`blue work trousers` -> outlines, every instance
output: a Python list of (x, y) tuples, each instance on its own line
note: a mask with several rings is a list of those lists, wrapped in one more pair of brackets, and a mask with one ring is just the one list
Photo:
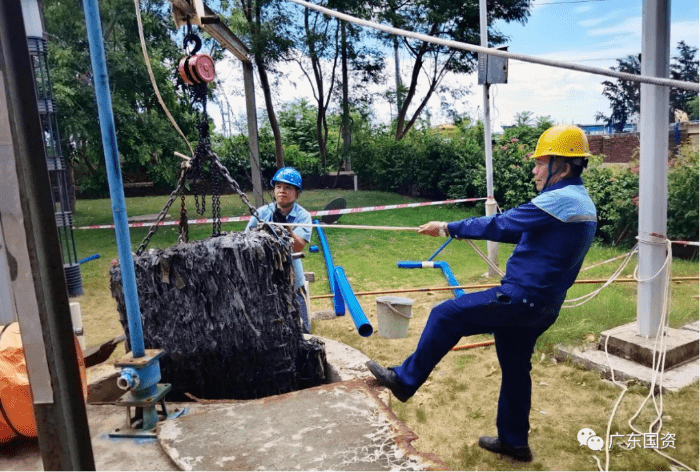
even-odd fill
[(497, 425), (499, 438), (514, 447), (527, 445), (531, 399), (531, 358), (536, 340), (555, 322), (564, 297), (546, 301), (530, 299), (520, 288), (510, 285), (504, 285), (480, 292), (469, 293), (442, 303), (433, 308), (415, 351), (399, 366), (393, 368), (400, 381), (414, 392), (423, 384), (439, 361), (465, 336), (488, 333), (493, 333), (502, 375), (500, 394), (498, 402)]

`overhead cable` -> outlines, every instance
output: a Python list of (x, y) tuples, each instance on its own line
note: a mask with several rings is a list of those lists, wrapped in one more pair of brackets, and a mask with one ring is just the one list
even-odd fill
[(691, 91), (700, 92), (700, 84), (665, 78), (645, 76), (620, 72), (614, 70), (542, 58), (495, 49), (483, 47), (451, 40), (444, 39), (400, 29), (361, 19), (301, 0), (287, 0), (299, 5), (351, 23), (376, 29), (384, 32), (422, 41), (472, 52), (513, 59), (554, 67), (561, 68), (633, 81), (655, 85), (673, 87)]

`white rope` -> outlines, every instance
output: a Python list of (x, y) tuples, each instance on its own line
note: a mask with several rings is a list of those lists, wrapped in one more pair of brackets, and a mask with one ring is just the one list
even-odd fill
[(395, 231), (418, 231), (419, 227), (384, 226), (360, 225), (354, 225), (332, 224), (328, 225), (324, 224), (298, 223), (286, 223), (268, 222), (268, 224), (273, 225), (293, 227), (307, 227), (311, 228), (318, 227), (326, 229), (333, 228), (356, 229), (380, 230)]
[(140, 0), (134, 0), (141, 48), (143, 53), (144, 59), (155, 94), (161, 106), (175, 130), (176, 130), (186, 143), (190, 151), (190, 155), (194, 157), (194, 152), (192, 147), (184, 134), (179, 127), (166, 106), (160, 94), (151, 66), (145, 42), (141, 17), (140, 12)]
[[(637, 275), (637, 268), (635, 268), (635, 281), (640, 282), (649, 282), (664, 272), (664, 282), (662, 312), (654, 343), (652, 359), (652, 373), (650, 381), (649, 393), (642, 402), (637, 410), (628, 420), (628, 424), (635, 433), (642, 435), (644, 434), (634, 426), (634, 421), (641, 413), (651, 397), (657, 417), (650, 423), (649, 433), (659, 433), (663, 423), (663, 377), (667, 350), (666, 339), (669, 326), (669, 310), (670, 304), (672, 252), (671, 241), (666, 240), (667, 254), (664, 263), (659, 271), (651, 277), (646, 279), (640, 279)], [(595, 456), (599, 469), (606, 472), (609, 470), (610, 428), (618, 407), (623, 397), (628, 390), (628, 386), (615, 380), (614, 370), (608, 352), (608, 340), (616, 330), (612, 330), (606, 338), (604, 345), (605, 354), (611, 374), (612, 382), (623, 390), (613, 407), (607, 426), (605, 445), (605, 469), (601, 468), (600, 463)], [(652, 450), (676, 464), (689, 470), (695, 470), (676, 459), (660, 451), (657, 444)], [(658, 405), (654, 393), (658, 385), (659, 398)], [(641, 241), (648, 243), (657, 244), (653, 241)], [(657, 350), (661, 352), (657, 361)]]
[(580, 270), (579, 272), (583, 272), (588, 270), (614, 261), (623, 258), (628, 257), (626, 256), (628, 255), (625, 254), (594, 264)]
[(495, 49), (487, 48), (466, 43), (443, 39), (388, 26), (361, 19), (301, 0), (287, 0), (297, 4), (352, 23), (380, 30), (388, 33), (402, 36), (426, 42), (468, 51), (544, 65), (611, 77), (655, 85), (660, 85), (698, 92), (700, 88), (700, 84), (664, 78), (638, 75), (620, 72), (610, 69), (541, 58)]
[(467, 241), (474, 251), (486, 262), (489, 267), (502, 277), (506, 274), (492, 261), (469, 239)]
[(625, 258), (619, 267), (603, 285), (597, 289), (587, 294), (577, 298), (565, 300), (561, 308), (572, 308), (580, 306), (596, 297), (602, 290), (614, 282), (628, 264), (633, 256), (638, 250), (638, 245), (635, 245), (631, 251), (626, 255)]

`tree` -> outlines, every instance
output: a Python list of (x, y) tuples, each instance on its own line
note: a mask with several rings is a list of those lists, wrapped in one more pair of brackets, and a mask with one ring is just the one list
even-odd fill
[(312, 88), (313, 95), (317, 106), (315, 134), (322, 167), (326, 169), (328, 135), (329, 133), (326, 113), (336, 84), (336, 74), (338, 63), (340, 47), (340, 22), (331, 20), (326, 16), (305, 7), (304, 12), (304, 31), (299, 49), (301, 53), (296, 60)]
[[(639, 113), (640, 95), (640, 86), (639, 82), (618, 79), (614, 82), (605, 80), (603, 83), (604, 87), (603, 94), (610, 102), (611, 112), (609, 116), (599, 111), (596, 115), (596, 121), (605, 121), (607, 125), (612, 127), (617, 132), (622, 132), (626, 124), (631, 118)], [(629, 55), (625, 58), (621, 59), (617, 59), (618, 66), (610, 69), (632, 74), (639, 74), (641, 70), (640, 56)]]
[[(276, 164), (278, 168), (284, 167), (284, 153), (281, 133), (274, 108), (272, 93), (272, 85), (269, 72), (275, 72), (274, 68), (277, 63), (291, 59), (292, 47), (294, 43), (289, 9), (285, 9), (285, 5), (277, 0), (240, 0), (241, 11), (235, 13), (231, 19), (234, 24), (238, 26), (238, 32), (244, 36), (250, 46), (258, 73), (265, 101), (266, 109), (270, 125), (274, 136)], [(238, 21), (237, 14), (242, 14), (245, 22)]]
[[(699, 78), (698, 75), (698, 61), (696, 57), (699, 48), (689, 46), (683, 41), (679, 41), (677, 48), (679, 54), (674, 59), (675, 62), (671, 64), (671, 78), (679, 80), (697, 83)], [(690, 101), (699, 95), (692, 91), (675, 88), (671, 90), (671, 110), (681, 110), (685, 112), (689, 115), (691, 114)]]
[(696, 96), (692, 98), (688, 101), (688, 115), (690, 120), (699, 120), (699, 99), (698, 95), (694, 95)]
[[(433, 94), (463, 93), (464, 89), (450, 90), (440, 85), (447, 73), (468, 74), (475, 69), (477, 62), (477, 55), (466, 51), (454, 49), (408, 38), (402, 37), (400, 41), (413, 58), (410, 79), (404, 83), (407, 90), (396, 120), (396, 139), (401, 140), (416, 122)], [(393, 26), (435, 37), (473, 44), (480, 44), (479, 15), (479, 0), (458, 1), (454, 0), (418, 0), (410, 1), (384, 0), (379, 13), (381, 20)], [(490, 0), (488, 4), (488, 20), (490, 24), (495, 20), (516, 21), (523, 23), (528, 19), (531, 1), (527, 0)], [(507, 38), (490, 25), (489, 30), (489, 42), (491, 46), (503, 44)], [(422, 81), (428, 86), (422, 96), (419, 93), (419, 85)], [(394, 40), (386, 35), (379, 35), (390, 43)]]
[[(352, 127), (351, 109), (363, 103), (371, 102), (371, 94), (366, 93), (366, 85), (380, 82), (382, 77), (383, 61), (383, 52), (368, 45), (369, 30), (327, 16), (305, 8), (303, 15), (303, 25), (299, 30), (296, 49), (299, 53), (296, 60), (311, 86), (318, 111), (316, 132), (318, 143), (318, 149), (325, 169), (328, 152), (328, 112), (333, 109), (333, 100), (336, 99), (341, 112), (340, 132), (343, 142), (342, 154), (345, 159), (351, 141)], [(335, 0), (327, 4), (330, 8), (362, 18), (367, 18), (372, 11), (370, 0), (361, 1)]]
[[(611, 114), (600, 112), (596, 113), (596, 121), (603, 121), (617, 132), (621, 132), (628, 121), (640, 113), (640, 83), (635, 81), (627, 81), (618, 78), (615, 82), (605, 80), (603, 83), (604, 87), (603, 94), (610, 102)], [(673, 57), (670, 67), (672, 79), (694, 82), (698, 82), (698, 62), (695, 56), (699, 49), (689, 46), (682, 41), (678, 43), (678, 55)], [(674, 110), (680, 110), (690, 114), (692, 110), (690, 101), (696, 94), (690, 91), (674, 88), (670, 88), (670, 102), (669, 117), (670, 121), (674, 121)], [(639, 75), (641, 71), (641, 55), (630, 55), (625, 58), (617, 60), (619, 66), (610, 69)]]
[[(125, 179), (145, 174), (158, 186), (173, 188), (179, 169), (179, 160), (172, 152), (179, 151), (188, 154), (187, 146), (171, 125), (157, 101), (143, 61), (133, 3), (127, 0), (107, 0), (100, 3), (106, 57), (112, 94), (112, 104), (117, 132), (117, 143)], [(46, 30), (48, 35), (49, 65), (56, 99), (59, 130), (66, 159), (76, 171), (82, 191), (99, 195), (107, 195), (106, 172), (100, 132), (97, 122), (98, 116), (86, 35), (85, 23), (80, 2), (76, 0), (45, 0), (43, 4)], [(155, 77), (164, 100), (175, 119), (191, 141), (197, 138), (195, 115), (190, 106), (187, 96), (176, 88), (177, 71), (165, 63), (176, 64), (183, 53), (170, 36), (174, 33), (166, 2), (152, 1), (141, 6), (144, 32)]]

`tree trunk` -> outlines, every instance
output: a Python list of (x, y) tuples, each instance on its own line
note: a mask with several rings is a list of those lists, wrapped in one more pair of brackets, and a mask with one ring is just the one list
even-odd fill
[(399, 113), (399, 111), (402, 107), (402, 98), (403, 88), (401, 80), (400, 72), (399, 57), (399, 46), (398, 37), (394, 36), (393, 42), (394, 42), (395, 73), (396, 93), (397, 117)]
[(255, 61), (257, 66), (266, 104), (266, 109), (275, 141), (275, 153), (276, 165), (278, 169), (284, 167), (284, 153), (282, 143), (281, 134), (278, 121), (277, 121), (272, 100), (271, 90), (265, 66), (262, 60), (256, 56)]

